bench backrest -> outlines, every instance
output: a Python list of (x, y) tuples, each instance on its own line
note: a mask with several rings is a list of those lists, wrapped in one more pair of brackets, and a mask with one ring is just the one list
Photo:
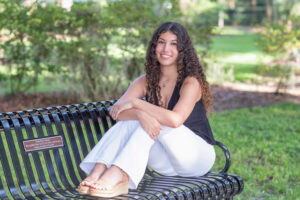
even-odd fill
[(0, 171), (1, 175), (0, 186), (0, 199), (10, 197), (17, 199), (23, 199), (34, 191), (50, 191), (54, 188), (61, 188), (76, 187), (86, 175), (78, 168), (79, 164), (84, 157), (103, 135), (115, 122), (109, 117), (107, 108), (112, 105), (115, 101), (107, 101), (93, 103), (53, 107), (45, 109), (41, 109), (0, 114)]

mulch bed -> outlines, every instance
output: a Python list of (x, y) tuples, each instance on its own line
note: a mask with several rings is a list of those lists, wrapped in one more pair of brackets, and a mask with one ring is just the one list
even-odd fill
[(277, 94), (270, 92), (262, 92), (244, 91), (233, 89), (229, 87), (217, 86), (212, 86), (212, 90), (214, 97), (214, 111), (221, 111), (225, 110), (257, 106), (264, 106), (277, 103), (290, 101), (288, 102), (300, 103), (300, 96), (289, 94)]
[[(274, 93), (264, 92), (256, 92), (242, 91), (222, 86), (213, 85), (211, 88), (214, 96), (214, 111), (220, 111), (245, 107), (262, 106), (273, 104), (286, 101), (291, 101), (296, 103), (300, 103), (300, 96), (293, 95), (289, 94), (281, 94), (275, 95)], [(9, 95), (0, 98), (0, 113), (4, 112), (8, 112), (38, 108), (54, 106), (60, 105), (64, 105), (82, 103), (79, 96), (70, 93), (62, 92), (56, 93), (28, 94), (24, 94), (16, 96)]]

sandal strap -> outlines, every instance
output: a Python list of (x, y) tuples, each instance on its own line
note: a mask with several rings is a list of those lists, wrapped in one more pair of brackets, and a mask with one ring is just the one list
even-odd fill
[(83, 180), (80, 184), (80, 186), (92, 186), (93, 185), (92, 181), (87, 180)]
[(98, 181), (91, 185), (92, 188), (99, 190), (111, 190), (114, 186), (109, 185), (108, 182), (101, 180)]

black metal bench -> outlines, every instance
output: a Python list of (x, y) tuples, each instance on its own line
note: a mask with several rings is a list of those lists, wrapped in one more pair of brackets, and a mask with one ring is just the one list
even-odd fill
[[(23, 111), (4, 113), (0, 114), (0, 199), (99, 199), (94, 197), (86, 195), (80, 195), (77, 190), (77, 186), (86, 175), (78, 168), (79, 164), (84, 157), (115, 121), (110, 118), (108, 114), (108, 109), (115, 101), (100, 102), (45, 108)], [(117, 199), (224, 199), (232, 199), (233, 196), (240, 193), (243, 189), (243, 181), (239, 176), (235, 175), (227, 174), (230, 164), (230, 155), (228, 150), (220, 141), (216, 144), (224, 151), (226, 158), (226, 164), (223, 170), (218, 173), (211, 172), (204, 176), (192, 178), (176, 177), (168, 177), (162, 176), (148, 169), (144, 177), (137, 190), (131, 190), (129, 194), (113, 198)]]

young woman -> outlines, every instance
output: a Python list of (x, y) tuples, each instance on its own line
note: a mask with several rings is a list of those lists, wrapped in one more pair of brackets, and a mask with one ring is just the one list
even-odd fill
[[(79, 192), (102, 197), (111, 197), (128, 193), (128, 189), (136, 189), (143, 176), (147, 165), (160, 174), (168, 176), (200, 176), (206, 174), (211, 168), (215, 162), (214, 140), (206, 114), (207, 109), (211, 104), (212, 99), (209, 86), (188, 33), (182, 25), (172, 22), (168, 22), (159, 26), (153, 35), (148, 46), (145, 65), (146, 73), (135, 80), (124, 94), (112, 107), (110, 111), (112, 118), (118, 121), (104, 136), (80, 164), (81, 169), (90, 175), (79, 185)], [(146, 96), (146, 101), (141, 99)]]

